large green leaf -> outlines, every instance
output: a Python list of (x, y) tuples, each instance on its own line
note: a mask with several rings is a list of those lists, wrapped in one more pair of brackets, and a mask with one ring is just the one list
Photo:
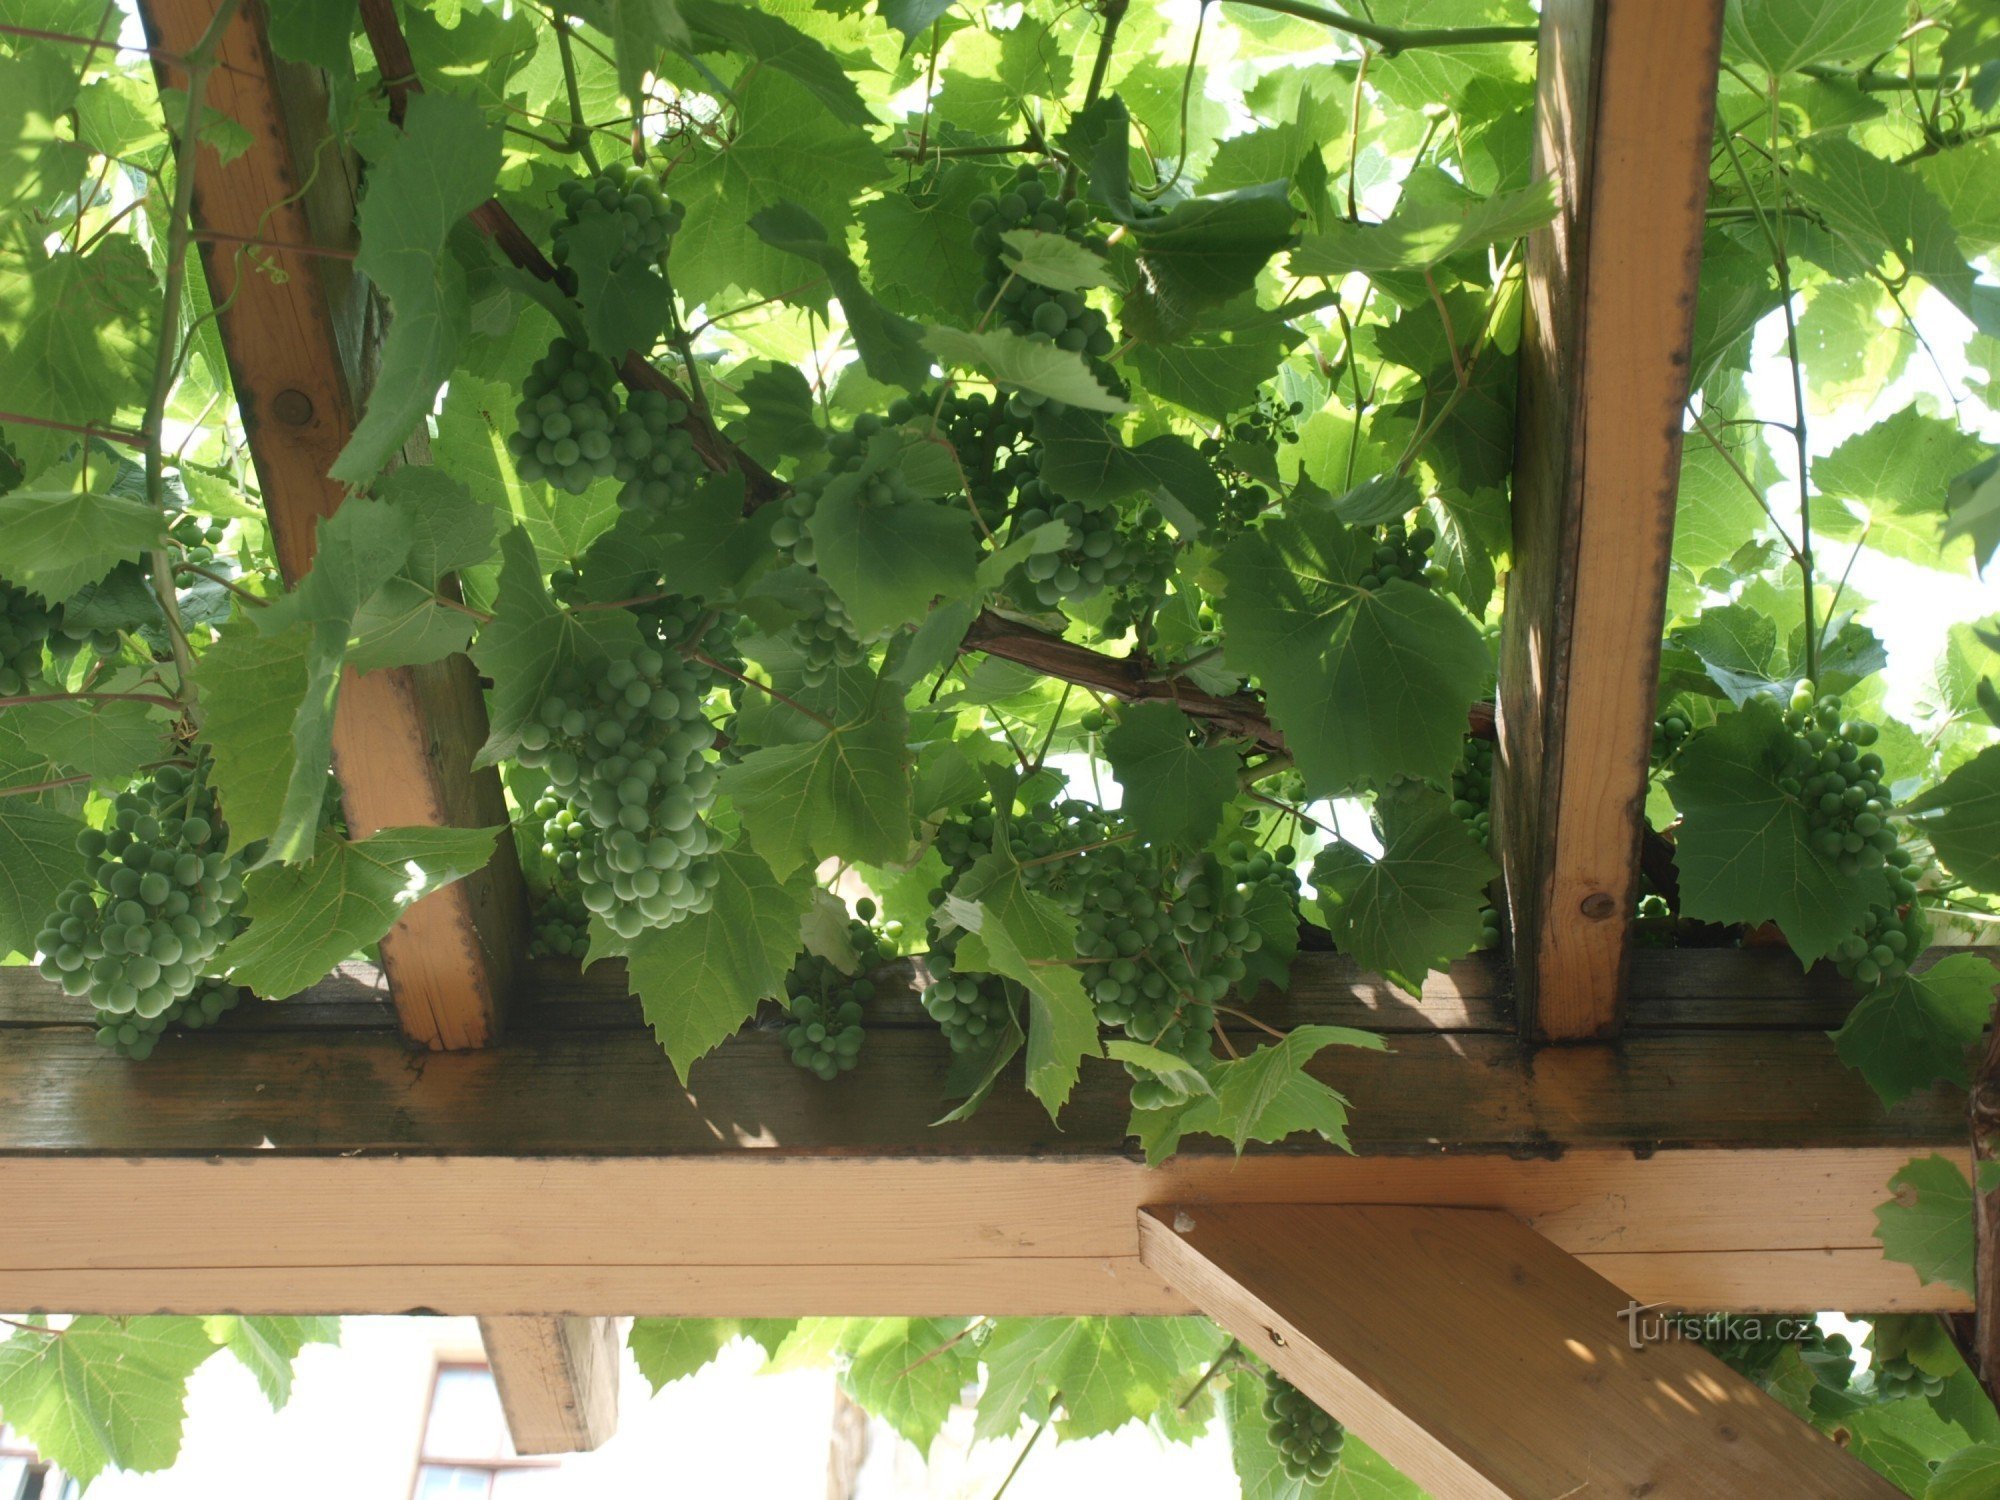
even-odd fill
[(362, 419), (329, 472), (335, 478), (362, 484), (384, 468), (431, 409), (469, 324), (464, 271), (445, 249), (446, 237), (464, 216), (492, 195), (501, 164), (501, 128), (487, 121), (477, 100), (460, 94), (424, 93), (409, 97), (404, 131), (372, 162), (359, 212), (360, 250), (356, 265), (388, 297), (393, 315), (380, 355), (380, 367)]
[(246, 931), (226, 945), (217, 961), (234, 982), (267, 998), (280, 999), (305, 989), (346, 958), (377, 943), (413, 902), (481, 869), (492, 855), (497, 828), (408, 827), (385, 829), (353, 843), (330, 833), (322, 836), (312, 858), (295, 866), (267, 865), (245, 879)]
[(869, 126), (876, 122), (839, 59), (827, 48), (777, 15), (726, 0), (674, 0), (678, 13), (692, 33), (696, 50), (711, 50), (711, 41), (792, 77), (836, 119), (850, 126)]
[(898, 864), (908, 855), (913, 838), (907, 718), (891, 694), (891, 701), (871, 704), (862, 718), (828, 728), (817, 739), (756, 748), (722, 771), (721, 786), (772, 872), (782, 878), (803, 865), (831, 856), (880, 864)]
[(1152, 842), (1198, 848), (1212, 838), (1220, 825), (1224, 806), (1236, 793), (1240, 757), (1225, 747), (1194, 743), (1186, 715), (1166, 704), (1144, 704), (1126, 708), (1104, 742), (1105, 751), (1123, 792), (1122, 808), (1142, 837)]
[(2000, 895), (2000, 745), (1992, 745), (1952, 772), (1944, 781), (1912, 800), (1904, 810), (1914, 815), (1926, 815), (1920, 824), (1942, 861), (1956, 878), (1977, 890)]
[(1382, 854), (1375, 858), (1347, 843), (1333, 843), (1322, 850), (1312, 869), (1322, 917), (1335, 942), (1365, 968), (1381, 970), (1413, 994), (1419, 993), (1427, 971), (1444, 968), (1477, 946), (1488, 887), (1498, 870), (1443, 794), (1424, 788), (1385, 798), (1380, 802), (1386, 837)]
[[(205, 728), (213, 757), (213, 778), (229, 828), (229, 847), (233, 852), (271, 836), (285, 817), (289, 792), (296, 786), (309, 792), (309, 783), (294, 774), (302, 752), (294, 737), (311, 677), (312, 630), (304, 622), (276, 635), (262, 633), (250, 620), (238, 619), (227, 624), (199, 662)], [(319, 788), (323, 792), (330, 750), (330, 713), (322, 717), (329, 738), (304, 749), (317, 763)]]
[(893, 458), (894, 438), (889, 439), (887, 456), (871, 444), (869, 470), (834, 481), (818, 502), (809, 526), (816, 553), (816, 571), (842, 600), (856, 632), (866, 638), (923, 619), (936, 600), (958, 598), (973, 591), (978, 547), (963, 504), (927, 499), (898, 499), (883, 504), (870, 497), (867, 477)]
[(1372, 567), (1373, 537), (1318, 511), (1271, 520), (1226, 548), (1218, 563), (1228, 585), (1221, 601), (1228, 664), (1261, 680), (1274, 718), (1312, 793), (1323, 794), (1403, 775), (1442, 782), (1461, 753), (1466, 712), (1490, 680), (1490, 656), (1476, 626), (1460, 607), (1439, 593), (1398, 579), (1370, 589), (1358, 582)]
[(1876, 1208), (1876, 1233), (1885, 1257), (1909, 1265), (1923, 1283), (1943, 1282), (1971, 1295), (1974, 1289), (1974, 1243), (1972, 1186), (1960, 1165), (1943, 1155), (1934, 1154), (1913, 1160), (1888, 1180), (1894, 1196)]
[(855, 265), (844, 249), (830, 241), (824, 226), (809, 211), (792, 202), (782, 200), (751, 215), (750, 227), (766, 244), (820, 267), (840, 305), (866, 370), (876, 379), (915, 391), (929, 382), (932, 361), (924, 346), (924, 326), (883, 307), (866, 288)]
[(341, 1320), (324, 1316), (254, 1316), (220, 1315), (205, 1319), (206, 1330), (212, 1341), (228, 1349), (250, 1372), (275, 1412), (288, 1404), (292, 1390), (295, 1360), (306, 1345), (314, 1343), (338, 1344)]
[(1892, 48), (1909, 22), (1909, 6), (1901, 0), (1730, 0), (1725, 15), (1724, 41), (1727, 55), (1776, 75), (1824, 62), (1869, 59)]
[(1213, 1091), (1164, 1108), (1134, 1110), (1131, 1132), (1143, 1143), (1149, 1164), (1156, 1165), (1174, 1153), (1185, 1134), (1211, 1134), (1230, 1140), (1240, 1154), (1249, 1141), (1275, 1142), (1301, 1131), (1310, 1131), (1346, 1150), (1347, 1099), (1305, 1070), (1313, 1057), (1334, 1044), (1384, 1051), (1384, 1040), (1371, 1033), (1338, 1026), (1313, 1025), (1294, 1027), (1282, 1040), (1265, 1045), (1248, 1055), (1216, 1064), (1209, 1073)]
[(9, 580), (54, 604), (103, 577), (119, 563), (137, 559), (150, 548), (164, 545), (165, 525), (161, 512), (137, 500), (87, 491), (27, 490), (0, 497), (0, 550)]
[(1779, 784), (1788, 774), (1790, 738), (1779, 703), (1757, 696), (1689, 741), (1677, 758), (1669, 791), (1686, 818), (1676, 842), (1684, 915), (1725, 924), (1777, 922), (1800, 959), (1810, 964), (1829, 953), (1842, 938), (1859, 929), (1872, 906), (1887, 904), (1887, 883), (1879, 867), (1847, 875), (1812, 846), (1806, 807)]
[(562, 672), (603, 656), (601, 644), (570, 614), (558, 606), (548, 592), (533, 544), (524, 528), (516, 526), (501, 541), (502, 560), (494, 620), (482, 628), (472, 654), (475, 664), (494, 685), (488, 695), (490, 733), (474, 762), (482, 766), (512, 757), (519, 749), (520, 733)]
[(1294, 1478), (1286, 1471), (1283, 1456), (1270, 1440), (1270, 1421), (1263, 1411), (1264, 1383), (1249, 1373), (1232, 1373), (1224, 1397), (1233, 1465), (1242, 1490), (1241, 1500), (1424, 1500), (1424, 1493), (1349, 1431), (1342, 1445), (1339, 1464), (1330, 1477), (1323, 1482)]
[(841, 1382), (864, 1409), (887, 1422), (926, 1457), (942, 1426), (969, 1383), (977, 1378), (979, 1351), (964, 1338), (970, 1319), (886, 1317), (852, 1320), (841, 1348), (848, 1362)]
[(1088, 411), (1115, 413), (1129, 410), (1129, 402), (1105, 388), (1079, 353), (1060, 348), (1054, 342), (1025, 336), (1003, 326), (975, 333), (939, 325), (930, 327), (924, 341), (941, 363), (974, 369), (1002, 386), (1020, 389)]
[(111, 1466), (137, 1474), (169, 1468), (179, 1453), (188, 1377), (217, 1350), (198, 1317), (77, 1317), (58, 1333), (19, 1328), (0, 1348), (0, 1413), (49, 1460), (85, 1485)]
[(1970, 1083), (1968, 1049), (1978, 1040), (1994, 1013), (1994, 991), (2000, 972), (1985, 956), (1957, 953), (1921, 973), (1907, 974), (1866, 994), (1832, 1038), (1843, 1061), (1859, 1070), (1886, 1103), (1893, 1105), (1912, 1092), (1937, 1082)]
[(1555, 184), (1545, 179), (1525, 189), (1462, 203), (1422, 204), (1400, 209), (1380, 224), (1339, 224), (1325, 233), (1306, 237), (1289, 257), (1293, 275), (1337, 278), (1356, 271), (1373, 276), (1385, 273), (1423, 271), (1470, 250), (1513, 241), (1550, 222), (1556, 214)]
[(967, 932), (956, 952), (955, 967), (967, 973), (990, 972), (1013, 979), (1027, 990), (1029, 1015), (1027, 1053), (1028, 1086), (1054, 1119), (1074, 1088), (1083, 1057), (1100, 1056), (1095, 1014), (1074, 964), (1076, 925), (1053, 900), (1029, 888), (1021, 867), (1006, 852), (997, 852), (980, 861), (960, 879), (947, 909)]
[(1203, 1318), (1010, 1318), (998, 1319), (984, 1349), (989, 1381), (981, 1398), (974, 1431), (979, 1438), (1011, 1437), (1024, 1417), (1038, 1421), (1049, 1412), (1051, 1398), (1059, 1393), (1062, 1413), (1056, 1430), (1067, 1441), (1113, 1432), (1132, 1420), (1144, 1421), (1172, 1407), (1183, 1396), (1198, 1370), (1220, 1350), (1227, 1335)]
[[(1811, 475), (1819, 494), (1860, 502), (1867, 509), (1867, 544), (1892, 555), (1933, 565), (1962, 566), (1966, 548), (1947, 548), (1942, 534), (1951, 482), (1986, 455), (1989, 448), (1956, 421), (1925, 416), (1913, 404), (1857, 434), (1814, 463)], [(1816, 530), (1835, 537), (1858, 537), (1862, 524), (1841, 508), (1815, 505)]]
[(56, 906), (56, 900), (71, 881), (83, 877), (84, 865), (75, 843), (84, 826), (76, 816), (39, 804), (25, 795), (0, 796), (0, 958), (11, 952), (27, 956), (35, 951), (35, 938)]
[(801, 948), (801, 921), (807, 911), (813, 886), (811, 867), (801, 867), (781, 882), (761, 857), (734, 849), (713, 857), (718, 876), (709, 911), (684, 917), (669, 928), (646, 930), (628, 946), (629, 977), (644, 1012), (683, 1083), (693, 1064), (734, 1033), (753, 1012), (759, 1000), (782, 996), (785, 976)]
[(634, 1319), (626, 1341), (640, 1370), (655, 1392), (708, 1366), (724, 1348), (739, 1338), (755, 1341), (769, 1356), (797, 1324), (797, 1319), (752, 1319), (642, 1318)]

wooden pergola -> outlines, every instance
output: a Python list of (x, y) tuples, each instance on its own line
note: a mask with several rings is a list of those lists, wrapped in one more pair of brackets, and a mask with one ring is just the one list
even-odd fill
[[(679, 1086), (610, 962), (591, 970), (522, 960), (521, 881), (510, 860), (415, 905), (381, 945), (381, 960), (133, 1066), (103, 1054), (68, 1003), (26, 970), (0, 970), (0, 1306), (102, 1311), (476, 1313), (523, 1452), (594, 1446), (614, 1425), (621, 1315), (1209, 1313), (1437, 1496), (1887, 1496), (1897, 1492), (1693, 1344), (1627, 1346), (1627, 1299), (1703, 1309), (1967, 1311), (1967, 1298), (1881, 1257), (1873, 1212), (1910, 1156), (1969, 1149), (1964, 1100), (1930, 1091), (1887, 1110), (1824, 1038), (1850, 1004), (1846, 987), (1775, 950), (1633, 950), (1632, 926), (1712, 127), (1722, 1), (1544, 0), (1536, 157), (1560, 185), (1560, 218), (1531, 242), (1498, 730), (1496, 821), (1511, 922), (1511, 964), (1468, 959), (1411, 998), (1329, 953), (1301, 957), (1288, 993), (1258, 1001), (1274, 1025), (1335, 1021), (1388, 1034), (1390, 1054), (1330, 1053), (1321, 1065), (1354, 1105), (1355, 1157), (1314, 1142), (1233, 1153), (1207, 1139), (1149, 1171), (1126, 1139), (1123, 1084), (1088, 1071), (1056, 1128), (1025, 1094), (1000, 1091), (970, 1123), (932, 1128), (949, 1052), (905, 986), (882, 1001), (861, 1080), (824, 1086), (795, 1069), (774, 1032), (738, 1037)], [(255, 0), (227, 28), (209, 102), (250, 129), (254, 146), (229, 164), (198, 156), (195, 221), (281, 565), (294, 581), (310, 567), (314, 524), (343, 499), (325, 473), (357, 421), (378, 309), (341, 260), (294, 249), (352, 244), (352, 183), (326, 138), (322, 80), (273, 56)], [(506, 817), (496, 776), (467, 770), (485, 724), (475, 673), (464, 658), (346, 681), (335, 748), (353, 834), (403, 824), (493, 825)], [(176, 55), (207, 28), (214, 0), (143, 0), (155, 44)], [(238, 250), (249, 239), (285, 274), (260, 274)]]

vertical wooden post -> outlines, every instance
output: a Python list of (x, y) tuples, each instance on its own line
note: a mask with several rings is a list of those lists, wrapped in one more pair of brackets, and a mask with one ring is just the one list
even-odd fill
[(479, 1326), (516, 1452), (528, 1455), (589, 1451), (609, 1439), (616, 1432), (623, 1323), (619, 1319), (510, 1316), (480, 1318)]
[(1540, 1041), (1607, 1037), (1619, 1028), (1637, 869), (1707, 184), (1723, 0), (1544, 0), (1540, 25), (1536, 169), (1559, 180), (1559, 218), (1529, 241), (1513, 505), (1513, 570), (1507, 585), (1499, 683), (1499, 763), (1495, 794), (1495, 831), (1511, 916), (1511, 940), (1523, 1029)]
[(1976, 1319), (1973, 1324), (1972, 1363), (1989, 1396), (2000, 1404), (2000, 1187), (1980, 1193), (1976, 1175), (2000, 1159), (2000, 1006), (1996, 1009), (1969, 1101), (1974, 1187)]
[(1833, 1500), (1886, 1500), (1900, 1492), (1691, 1341), (1641, 1341), (1633, 1324), (1638, 1305), (1607, 1281), (1506, 1214), (1480, 1209), (1207, 1204), (1140, 1211), (1141, 1259), (1269, 1364), (1440, 1500), (1554, 1500), (1562, 1496), (1698, 1500), (1777, 1494)]
[[(261, 0), (246, 0), (225, 31), (207, 102), (251, 133), (251, 147), (226, 166), (212, 149), (195, 154), (194, 222), (282, 573), (293, 583), (311, 567), (317, 522), (340, 505), (345, 489), (326, 475), (358, 419), (369, 362), (372, 318), (368, 287), (341, 258), (310, 253), (306, 247), (351, 248), (354, 242), (352, 183), (347, 162), (327, 130), (325, 89), (314, 70), (280, 62), (270, 51)], [(358, 839), (386, 826), (492, 826), (508, 822), (498, 776), (469, 769), (487, 728), (477, 679), (469, 660), (457, 656), (429, 666), (345, 677), (333, 741), (349, 830)], [(381, 943), (381, 959), (404, 1030), (413, 1039), (440, 1049), (478, 1047), (494, 1039), (517, 962), (525, 899), (509, 839), (485, 871), (414, 904)], [(140, 11), (153, 44), (171, 54), (192, 48), (216, 11), (215, 0), (144, 0)]]

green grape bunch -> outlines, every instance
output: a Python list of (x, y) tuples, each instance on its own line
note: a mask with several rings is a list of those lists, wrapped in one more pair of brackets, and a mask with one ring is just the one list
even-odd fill
[(534, 904), (531, 923), (529, 953), (531, 957), (565, 957), (581, 959), (587, 955), (589, 910), (575, 886), (566, 880), (558, 888), (540, 893)]
[(850, 428), (827, 435), (828, 463), (824, 468), (799, 480), (781, 503), (779, 516), (773, 525), (772, 540), (786, 559), (809, 568), (815, 565), (816, 551), (808, 529), (822, 497), (834, 485), (861, 475), (863, 502), (886, 506), (920, 500), (899, 468), (892, 466), (868, 472), (873, 438), (894, 429), (889, 419), (877, 413), (858, 414)]
[(45, 644), (55, 624), (55, 614), (26, 591), (0, 580), (0, 696), (17, 695), (27, 691), (29, 685), (41, 676)]
[(612, 477), (619, 468), (614, 436), (621, 413), (615, 369), (607, 358), (558, 337), (523, 382), (522, 399), (515, 411), (516, 429), (506, 441), (520, 479), (526, 483), (544, 482), (571, 494), (582, 494), (595, 480)]
[(920, 991), (920, 1001), (927, 1014), (937, 1022), (954, 1053), (975, 1052), (987, 1044), (987, 1040), (1004, 1029), (1018, 1002), (1019, 990), (1013, 983), (995, 975), (973, 975), (947, 972), (933, 979)]
[(1157, 527), (1125, 525), (1114, 507), (1089, 507), (1049, 495), (1038, 479), (1022, 485), (1019, 506), (1012, 518), (1010, 536), (1020, 536), (1054, 520), (1067, 526), (1070, 540), (1062, 548), (1030, 555), (1011, 573), (1006, 586), (1009, 594), (1026, 607), (1052, 611), (1065, 602), (1084, 602), (1107, 589), (1124, 590), (1141, 583), (1155, 590), (1165, 580), (1163, 562), (1170, 564), (1171, 554), (1156, 544), (1164, 538)]
[(1782, 790), (1805, 805), (1812, 848), (1849, 877), (1882, 865), (1898, 843), (1888, 822), (1892, 800), (1882, 780), (1885, 765), (1879, 756), (1867, 748), (1878, 740), (1878, 728), (1870, 721), (1844, 718), (1838, 697), (1817, 695), (1811, 682), (1800, 682), (1793, 692), (1784, 720), (1792, 735), (1790, 758), (1779, 781)]
[(865, 897), (856, 904), (857, 917), (848, 922), (848, 935), (857, 957), (856, 973), (850, 975), (825, 958), (809, 952), (801, 953), (786, 979), (789, 1018), (784, 1038), (793, 1062), (826, 1082), (855, 1067), (865, 1039), (865, 1008), (876, 996), (870, 973), (894, 957), (894, 949), (884, 934), (873, 925), (876, 904)]
[(135, 1012), (123, 1015), (100, 1010), (95, 1012), (95, 1041), (118, 1055), (138, 1062), (150, 1057), (162, 1036), (171, 1029), (196, 1030), (213, 1024), (241, 1002), (245, 991), (222, 980), (203, 978), (192, 993), (175, 1002), (157, 1016), (145, 1019)]
[(1890, 888), (1889, 902), (1871, 905), (1864, 927), (1840, 941), (1833, 952), (1836, 966), (1843, 976), (1867, 989), (1893, 982), (1907, 973), (1909, 962), (1929, 945), (1930, 924), (1916, 898), (1918, 890), (1914, 876), (1915, 857), (1899, 844), (1884, 857)]
[(1301, 1483), (1325, 1483), (1338, 1467), (1345, 1438), (1344, 1426), (1316, 1405), (1308, 1396), (1272, 1370), (1264, 1375), (1266, 1393), (1263, 1405), (1271, 1445), (1278, 1452), (1286, 1477)]
[(1467, 735), (1459, 763), (1453, 768), (1451, 789), (1452, 809), (1484, 848), (1491, 849), (1491, 810), (1495, 745), (1492, 740)]
[(613, 473), (621, 482), (618, 500), (621, 508), (658, 514), (669, 510), (688, 499), (709, 471), (699, 455), (687, 426), (690, 414), (687, 404), (658, 390), (646, 389), (633, 392), (624, 411), (613, 420)]
[(41, 973), (73, 996), (87, 996), (101, 1017), (155, 1021), (195, 992), (212, 957), (239, 930), (247, 852), (227, 853), (228, 838), (204, 755), (191, 767), (169, 762), (116, 796), (107, 828), (85, 828), (76, 841), (87, 872), (64, 890), (36, 938)]
[[(730, 653), (729, 628), (691, 599), (664, 600), (647, 618), (651, 639), (630, 654), (563, 671), (522, 732), (519, 760), (549, 776), (550, 789), (534, 806), (544, 825), (543, 853), (562, 878), (574, 880), (584, 905), (624, 939), (709, 909), (719, 872), (708, 858), (722, 842), (705, 818), (716, 797), (715, 732), (703, 705), (719, 674), (692, 653), (718, 659)], [(694, 636), (703, 620), (712, 620), (705, 635)]]
[(1924, 1370), (1903, 1354), (1892, 1354), (1877, 1359), (1872, 1365), (1877, 1393), (1886, 1401), (1917, 1397), (1935, 1399), (1943, 1394), (1947, 1378)]
[(1657, 766), (1666, 764), (1673, 758), (1692, 733), (1692, 724), (1684, 713), (1670, 712), (1656, 719), (1652, 732), (1651, 749), (1651, 762)]
[[(1029, 424), (1003, 400), (996, 401), (977, 391), (949, 395), (937, 408), (935, 431), (951, 448), (966, 485), (966, 492), (987, 529), (997, 530), (1006, 519), (1019, 487), (1039, 470), (1039, 454), (1031, 445)], [(916, 418), (922, 410), (920, 403), (900, 400), (888, 409), (892, 422)]]
[(1428, 555), (1437, 538), (1435, 531), (1425, 523), (1411, 526), (1405, 521), (1394, 521), (1375, 529), (1377, 539), (1368, 569), (1357, 580), (1359, 587), (1372, 590), (1398, 579), (1423, 587), (1430, 587), (1435, 579)]
[(565, 290), (574, 296), (576, 288), (570, 262), (578, 230), (608, 220), (615, 223), (619, 238), (607, 267), (614, 274), (634, 261), (664, 274), (667, 268), (672, 240), (682, 221), (684, 211), (667, 197), (658, 178), (644, 167), (617, 161), (589, 180), (570, 179), (556, 190), (564, 212), (552, 232), (554, 259), (564, 273)]

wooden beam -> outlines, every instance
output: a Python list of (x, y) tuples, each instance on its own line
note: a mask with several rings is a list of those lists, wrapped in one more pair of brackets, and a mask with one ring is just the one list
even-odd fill
[(480, 1318), (480, 1331), (516, 1453), (532, 1455), (589, 1451), (601, 1445), (617, 1431), (619, 1375), (623, 1341), (620, 1319), (502, 1316)]
[(1972, 1090), (1970, 1115), (1974, 1179), (1975, 1277), (1977, 1317), (1973, 1327), (1973, 1365), (1990, 1397), (2000, 1404), (2000, 1181), (1986, 1192), (1977, 1191), (1978, 1174), (2000, 1159), (2000, 1006), (1995, 1009), (1995, 1028), (1988, 1033)]
[[(294, 584), (311, 566), (318, 520), (333, 513), (346, 492), (326, 474), (358, 420), (373, 316), (366, 287), (343, 260), (283, 248), (250, 250), (241, 242), (348, 249), (354, 244), (351, 168), (327, 133), (325, 89), (314, 71), (279, 62), (268, 47), (263, 4), (249, 0), (226, 27), (207, 103), (248, 130), (252, 145), (226, 166), (213, 150), (197, 153), (194, 218), (207, 276), (281, 571)], [(385, 826), (491, 826), (508, 822), (498, 775), (469, 769), (487, 729), (477, 678), (469, 661), (459, 655), (434, 665), (344, 677), (335, 728), (334, 753), (350, 833), (359, 839)], [(381, 943), (381, 955), (404, 1027), (412, 1038), (434, 1048), (476, 1047), (495, 1037), (516, 963), (525, 899), (509, 839), (485, 870), (413, 905)], [(140, 10), (153, 44), (171, 54), (189, 50), (215, 14), (215, 0), (143, 0)]]
[(1621, 1023), (1677, 481), (1724, 0), (1546, 0), (1539, 29), (1536, 171), (1559, 182), (1559, 217), (1529, 241), (1513, 501), (1513, 569), (1507, 584), (1499, 676), (1499, 750), (1493, 826), (1505, 882), (1524, 1031), (1536, 1041), (1608, 1037)]
[(72, 1309), (719, 1315), (1177, 1312), (1189, 1304), (1139, 1263), (1135, 1213), (1147, 1201), (1431, 1203), (1507, 1209), (1641, 1299), (1734, 1310), (1962, 1310), (1970, 1299), (1882, 1258), (1872, 1230), (1890, 1176), (1915, 1155), (1964, 1149), (1963, 1101), (1954, 1091), (1925, 1091), (1888, 1110), (1834, 1055), (1823, 1029), (1840, 1018), (1831, 986), (1755, 955), (1721, 952), (1641, 965), (1640, 1027), (1615, 1046), (1524, 1053), (1498, 1000), (1494, 966), (1467, 962), (1400, 1003), (1335, 954), (1300, 958), (1289, 994), (1261, 993), (1250, 1003), (1280, 1023), (1369, 1025), (1389, 1033), (1390, 1053), (1329, 1049), (1314, 1069), (1350, 1097), (1355, 1157), (1307, 1139), (1235, 1155), (1199, 1136), (1163, 1168), (1146, 1169), (1126, 1138), (1128, 1081), (1112, 1066), (1086, 1068), (1058, 1128), (1016, 1082), (1005, 1082), (970, 1123), (933, 1128), (950, 1053), (911, 995), (883, 974), (859, 1071), (826, 1085), (791, 1065), (779, 1029), (746, 1032), (700, 1063), (683, 1089), (618, 985), (575, 975), (525, 1008), (513, 1037), (481, 1053), (413, 1054), (387, 1026), (365, 969), (340, 974), (298, 1001), (247, 1009), (208, 1033), (169, 1037), (144, 1065), (107, 1055), (31, 971), (0, 971), (0, 1201), (22, 1208), (0, 1215), (0, 1306)]
[(1627, 1293), (1502, 1212), (1424, 1207), (1267, 1205), (1148, 1208), (1139, 1219), (1144, 1262), (1439, 1500), (1546, 1500), (1559, 1496), (1612, 1495), (1678, 1500), (1777, 1494), (1868, 1500), (1902, 1493), (1691, 1341), (1636, 1343)]

